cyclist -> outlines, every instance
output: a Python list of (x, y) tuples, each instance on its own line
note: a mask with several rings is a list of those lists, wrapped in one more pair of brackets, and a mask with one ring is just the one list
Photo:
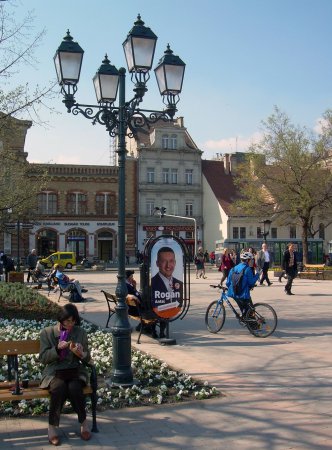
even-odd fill
[[(254, 275), (250, 264), (254, 258), (252, 253), (245, 251), (240, 254), (240, 258), (241, 262), (230, 270), (227, 280), (226, 285), (228, 289), (228, 296), (234, 299), (237, 303), (243, 315), (247, 312), (249, 305), (253, 305), (251, 300), (250, 291), (255, 285), (260, 276), (260, 272), (258, 272)], [(234, 293), (236, 289), (233, 282), (233, 273), (239, 274), (242, 272), (243, 275), (241, 280), (240, 278), (240, 283), (239, 288), (237, 293)]]

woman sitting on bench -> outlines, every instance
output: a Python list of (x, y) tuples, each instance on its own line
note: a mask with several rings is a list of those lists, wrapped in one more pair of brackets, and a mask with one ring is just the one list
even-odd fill
[(78, 280), (69, 277), (63, 273), (64, 268), (60, 265), (58, 265), (57, 271), (55, 275), (58, 281), (59, 286), (64, 290), (67, 290), (69, 286), (72, 286), (77, 292), (79, 296), (82, 300), (84, 300), (82, 297), (82, 292), (87, 292), (87, 290), (82, 288)]
[(63, 306), (58, 318), (59, 322), (57, 325), (48, 327), (41, 331), (40, 338), (40, 352), (39, 356), (41, 363), (45, 365), (40, 387), (49, 390), (51, 396), (50, 401), (48, 435), (49, 442), (56, 446), (60, 445), (60, 440), (57, 431), (59, 426), (61, 410), (67, 398), (70, 401), (74, 410), (78, 416), (78, 420), (81, 426), (81, 438), (88, 441), (91, 437), (86, 419), (85, 398), (83, 392), (83, 388), (88, 382), (88, 373), (81, 361), (82, 360), (89, 362), (90, 358), (90, 353), (88, 347), (88, 340), (86, 331), (80, 327), (80, 318), (76, 306), (72, 304), (67, 304)]

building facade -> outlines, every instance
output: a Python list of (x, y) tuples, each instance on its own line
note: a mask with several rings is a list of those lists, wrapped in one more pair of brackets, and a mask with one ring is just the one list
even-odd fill
[[(38, 255), (47, 255), (56, 251), (72, 251), (76, 253), (77, 259), (87, 258), (101, 260), (107, 262), (113, 262), (117, 260), (118, 214), (118, 168), (114, 166), (94, 166), (53, 164), (54, 165), (43, 165), (47, 170), (49, 177), (48, 187), (37, 195), (37, 211), (38, 219), (33, 222), (33, 227), (30, 231), (29, 247), (37, 249)], [(126, 167), (126, 248), (129, 255), (134, 257), (136, 242), (136, 161), (128, 160)]]
[[(207, 247), (215, 249), (217, 258), (225, 247), (234, 249), (239, 253), (242, 248), (249, 247), (260, 249), (263, 239), (263, 225), (258, 218), (246, 216), (234, 210), (233, 205), (238, 196), (237, 190), (234, 182), (238, 165), (243, 162), (245, 154), (240, 152), (221, 155), (215, 160), (202, 160), (203, 182), (203, 214), (205, 221), (204, 232), (204, 240)], [(288, 242), (292, 241), (296, 243), (300, 254), (302, 250), (301, 227), (296, 223), (290, 223), (286, 225), (280, 225), (272, 221), (267, 240), (271, 252), (276, 264), (280, 264), (282, 256)], [(326, 255), (332, 250), (330, 242), (331, 236), (331, 225), (326, 227), (322, 224), (317, 223), (315, 227), (319, 227), (320, 231), (314, 238), (308, 240), (309, 250), (309, 260), (313, 263), (321, 263)]]
[[(117, 261), (118, 251), (118, 166), (102, 166), (51, 164), (30, 164), (31, 170), (31, 178), (29, 182), (33, 183), (35, 178), (34, 174), (42, 169), (46, 174), (46, 187), (37, 194), (36, 209), (30, 213), (27, 219), (28, 223), (19, 222), (15, 216), (15, 208), (11, 215), (2, 211), (2, 232), (0, 238), (0, 247), (7, 254), (15, 258), (25, 258), (32, 248), (36, 248), (38, 255), (45, 257), (56, 251), (74, 251), (78, 261), (84, 257), (107, 262)], [(137, 161), (133, 158), (128, 158), (126, 165), (126, 254), (133, 259), (136, 251), (137, 201), (136, 191), (137, 183)], [(0, 151), (11, 150), (15, 152), (17, 156), (26, 160), (28, 154), (24, 151), (25, 135), (32, 122), (12, 119), (14, 132), (8, 137), (0, 135)]]
[[(161, 234), (173, 234), (183, 239), (188, 247), (190, 254), (194, 255), (196, 243), (201, 243), (203, 238), (202, 191), (202, 179), (201, 158), (202, 152), (193, 141), (183, 123), (183, 118), (179, 118), (172, 123), (159, 121), (147, 134), (139, 133), (135, 140), (128, 141), (128, 149), (130, 154), (137, 158), (138, 164), (138, 183), (137, 192), (139, 213), (138, 217), (137, 236), (138, 250), (142, 251), (147, 240)], [(155, 208), (165, 208), (166, 215), (162, 217), (158, 213)]]

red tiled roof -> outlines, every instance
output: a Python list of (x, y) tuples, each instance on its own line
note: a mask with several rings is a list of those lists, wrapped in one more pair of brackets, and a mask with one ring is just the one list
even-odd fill
[(211, 188), (217, 200), (227, 215), (231, 215), (231, 206), (235, 200), (239, 198), (236, 188), (234, 184), (234, 177), (231, 173), (227, 174), (226, 175), (223, 161), (206, 160), (202, 160), (202, 172)]

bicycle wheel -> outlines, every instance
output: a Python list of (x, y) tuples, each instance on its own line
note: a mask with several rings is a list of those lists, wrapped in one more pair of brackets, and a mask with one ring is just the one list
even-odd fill
[(254, 304), (254, 309), (249, 309), (246, 314), (245, 318), (245, 322), (248, 329), (253, 336), (264, 338), (270, 336), (275, 330), (277, 326), (277, 315), (274, 309), (270, 305), (263, 303)]
[(208, 307), (206, 311), (205, 318), (205, 323), (208, 330), (212, 333), (216, 333), (220, 331), (224, 325), (226, 313), (225, 312), (225, 308), (223, 304), (217, 300), (214, 300)]

